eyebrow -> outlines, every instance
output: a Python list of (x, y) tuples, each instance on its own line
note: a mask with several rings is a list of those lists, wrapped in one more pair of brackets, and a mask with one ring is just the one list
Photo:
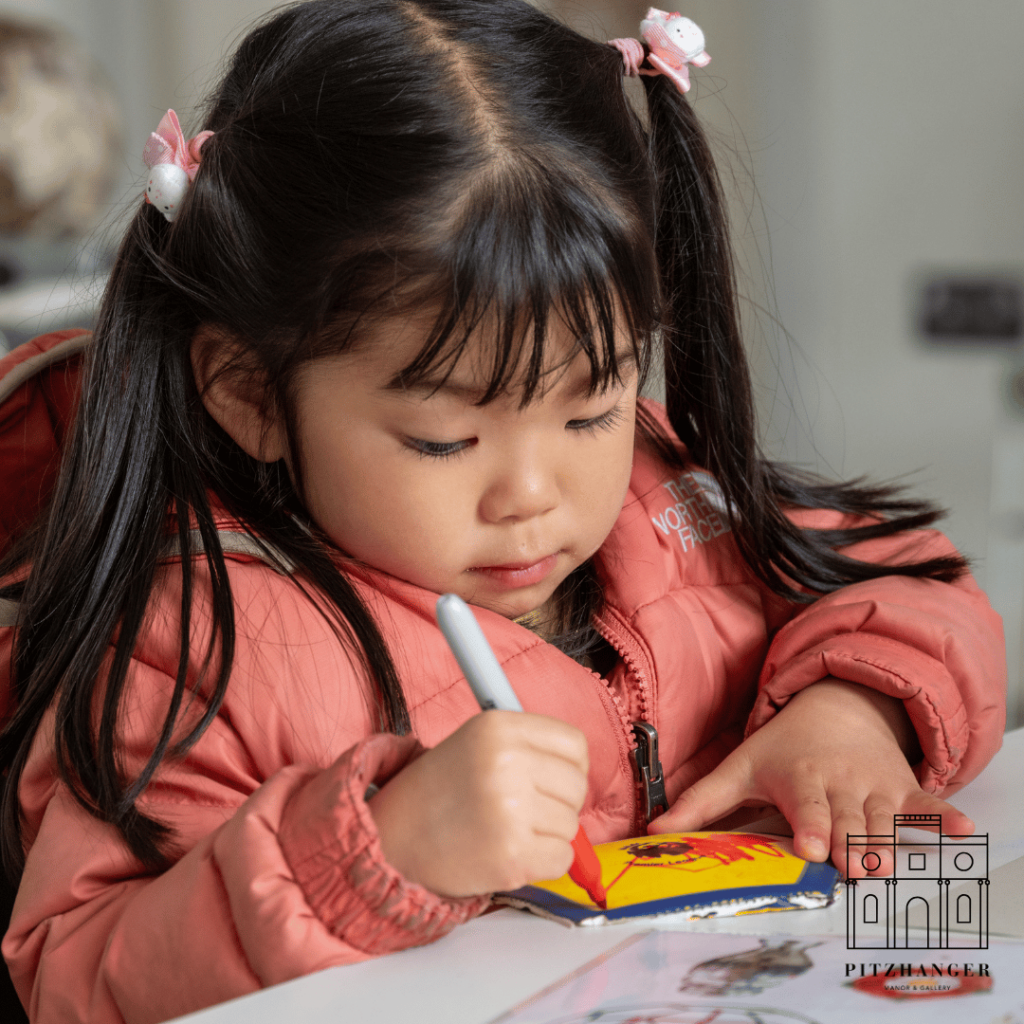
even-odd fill
[[(478, 402), (487, 391), (486, 387), (465, 384), (445, 379), (424, 378), (410, 384), (404, 384), (398, 374), (383, 385), (382, 390), (397, 392), (410, 395), (424, 395), (428, 396), (439, 393), (458, 398), (468, 403)], [(587, 397), (591, 392), (591, 378), (588, 374), (579, 376), (570, 383), (567, 389), (566, 398), (574, 400)], [(620, 378), (636, 367), (637, 361), (636, 353), (631, 349), (618, 354), (616, 360), (617, 376)]]

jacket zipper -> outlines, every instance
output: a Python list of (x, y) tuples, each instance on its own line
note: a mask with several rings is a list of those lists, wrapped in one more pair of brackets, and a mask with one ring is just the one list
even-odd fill
[(601, 634), (617, 652), (625, 665), (627, 688), (631, 679), (634, 684), (637, 703), (638, 721), (631, 721), (631, 708), (623, 706), (622, 698), (613, 691), (605, 680), (596, 673), (608, 687), (610, 695), (617, 708), (635, 771), (637, 801), (634, 817), (634, 830), (639, 834), (645, 834), (647, 824), (655, 817), (668, 809), (664, 785), (664, 776), (658, 752), (657, 730), (647, 719), (652, 717), (649, 708), (649, 686), (644, 669), (638, 662), (642, 659), (629, 650), (618, 633), (616, 623), (600, 614), (594, 620)]
[(641, 793), (641, 808), (647, 824), (668, 809), (664, 783), (664, 775), (658, 752), (658, 741), (657, 730), (645, 720), (633, 723), (632, 730), (638, 744), (633, 752)]

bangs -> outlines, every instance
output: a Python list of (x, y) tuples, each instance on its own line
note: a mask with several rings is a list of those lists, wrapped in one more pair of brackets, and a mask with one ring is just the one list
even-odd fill
[[(443, 385), (470, 350), (481, 382), (481, 405), (514, 391), (524, 406), (543, 393), (564, 367), (582, 353), (590, 366), (589, 394), (601, 392), (621, 379), (624, 337), (642, 383), (650, 362), (651, 340), (659, 324), (660, 296), (651, 228), (636, 210), (623, 209), (621, 197), (602, 189), (586, 188), (586, 180), (533, 164), (529, 175), (505, 172), (499, 180), (485, 181), (456, 203), (446, 230), (430, 232), (438, 243), (397, 260), (399, 265), (418, 265), (422, 271), (391, 292), (391, 316), (432, 307), (439, 311), (418, 354), (388, 383), (393, 389)], [(554, 354), (550, 340), (552, 329), (572, 343)]]

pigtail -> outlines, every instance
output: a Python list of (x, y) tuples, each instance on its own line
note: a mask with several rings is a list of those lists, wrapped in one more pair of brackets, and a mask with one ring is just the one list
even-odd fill
[[(0, 738), (0, 763), (9, 768), (3, 803), (3, 860), (9, 873), (16, 876), (23, 862), (16, 783), (27, 761), (32, 738), (48, 708), (56, 701), (55, 739), (58, 769), (83, 807), (123, 831), (134, 853), (146, 864), (159, 865), (166, 827), (136, 810), (135, 801), (169, 748), (186, 692), (185, 649), (164, 726), (145, 768), (129, 782), (117, 752), (119, 714), (132, 655), (143, 621), (158, 562), (171, 538), (166, 532), (168, 508), (177, 509), (180, 530), (189, 526), (188, 506), (194, 498), (167, 441), (181, 415), (167, 415), (172, 389), (168, 385), (169, 328), (143, 323), (138, 314), (154, 297), (147, 285), (146, 234), (158, 228), (137, 216), (117, 261), (96, 332), (103, 342), (90, 348), (80, 405), (28, 581), (21, 596), (22, 624), (17, 632), (14, 656), (15, 713)], [(230, 659), (233, 616), (230, 598), (214, 586), (214, 635), (223, 637), (221, 667), (208, 698), (215, 705), (223, 696)], [(189, 636), (193, 568), (187, 558), (183, 562), (182, 635)], [(201, 505), (195, 512), (200, 530), (209, 535), (213, 519)], [(223, 583), (223, 559), (210, 562), (214, 580)], [(95, 692), (98, 678), (106, 679), (97, 714)]]
[[(838, 546), (930, 525), (943, 514), (928, 502), (900, 498), (898, 487), (863, 487), (860, 482), (829, 483), (764, 459), (759, 452), (749, 371), (740, 332), (728, 226), (720, 182), (705, 135), (690, 104), (666, 77), (645, 77), (650, 118), (650, 154), (656, 177), (656, 249), (663, 293), (662, 328), (667, 416), (693, 459), (716, 476), (727, 502), (729, 520), (742, 554), (759, 578), (775, 593), (804, 602), (848, 584), (895, 573), (953, 581), (966, 570), (961, 557), (942, 557), (893, 567), (857, 561), (835, 551)], [(795, 526), (782, 509), (794, 507), (830, 509), (878, 519), (874, 524), (846, 530), (807, 530)], [(649, 416), (641, 416), (641, 427), (668, 460), (679, 463), (679, 456)]]
[[(408, 713), (396, 672), (379, 630), (350, 582), (336, 568), (324, 543), (298, 524), (296, 498), (284, 471), (265, 468), (239, 451), (209, 418), (196, 391), (188, 349), (196, 317), (166, 284), (174, 263), (168, 257), (168, 227), (151, 207), (138, 212), (119, 254), (89, 353), (79, 406), (47, 517), (31, 555), (32, 571), (20, 590), (21, 620), (14, 647), (14, 713), (0, 737), (0, 766), (7, 769), (2, 804), (2, 857), (7, 874), (16, 880), (24, 862), (17, 788), (38, 728), (54, 703), (56, 760), (61, 776), (83, 808), (120, 830), (133, 854), (151, 870), (166, 866), (170, 855), (168, 826), (138, 810), (137, 801), (166, 757), (183, 755), (213, 721), (226, 695), (235, 650), (235, 614), (227, 568), (209, 495), (212, 486), (246, 529), (297, 570), (296, 582), (333, 627), (375, 687), (380, 728), (402, 733), (409, 729)], [(124, 699), (133, 659), (160, 561), (180, 554), (181, 582), (177, 669), (158, 736), (142, 768), (128, 767), (120, 754)], [(197, 588), (195, 560), (204, 559), (209, 576), (210, 641), (205, 651), (194, 650), (192, 636)], [(97, 679), (103, 680), (97, 712)]]

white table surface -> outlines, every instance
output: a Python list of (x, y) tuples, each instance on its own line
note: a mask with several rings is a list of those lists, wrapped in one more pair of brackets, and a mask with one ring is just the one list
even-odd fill
[[(178, 1019), (179, 1024), (266, 1024), (295, 1021), (304, 1024), (339, 1024), (371, 1021), (380, 1024), (483, 1024), (635, 933), (653, 927), (703, 932), (818, 934), (845, 935), (846, 918), (844, 901), (822, 910), (695, 921), (670, 915), (638, 925), (625, 924), (571, 929), (520, 911), (501, 909), (463, 925), (437, 943), (359, 964), (333, 968)], [(1005, 735), (1003, 747), (980, 777), (949, 799), (975, 821), (977, 833), (989, 834), (989, 871), (1024, 855), (1024, 728)]]

